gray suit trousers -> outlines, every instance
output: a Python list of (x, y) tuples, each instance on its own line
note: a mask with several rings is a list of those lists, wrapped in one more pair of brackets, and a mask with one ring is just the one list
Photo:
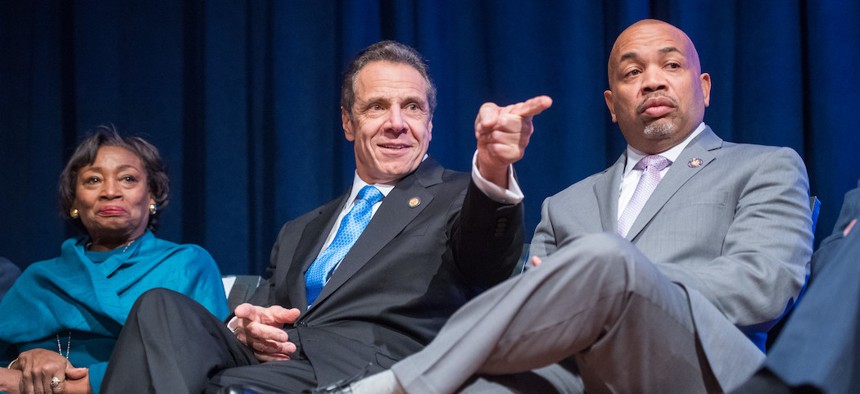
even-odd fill
[[(584, 236), (560, 248), (537, 267), (494, 287), (465, 305), (453, 315), (432, 343), (423, 350), (395, 364), (391, 370), (409, 393), (449, 393), (464, 389), (463, 385), (476, 375), (500, 375), (520, 373), (573, 358), (587, 390), (593, 392), (645, 393), (650, 392), (682, 392), (687, 393), (728, 391), (734, 387), (720, 387), (710, 367), (716, 361), (725, 368), (733, 368), (738, 384), (750, 376), (765, 357), (715, 306), (705, 313), (714, 316), (706, 320), (731, 334), (726, 344), (730, 360), (709, 360), (698, 340), (689, 302), (689, 290), (669, 280), (629, 242), (614, 234), (603, 233)], [(528, 387), (517, 390), (529, 392)]]

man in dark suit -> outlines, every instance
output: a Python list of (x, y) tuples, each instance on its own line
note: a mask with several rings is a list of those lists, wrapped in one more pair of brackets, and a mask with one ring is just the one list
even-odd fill
[[(435, 91), (419, 53), (404, 45), (388, 41), (369, 46), (354, 61), (344, 77), (342, 92), (342, 118), (345, 137), (355, 145), (356, 176), (348, 193), (284, 225), (273, 248), (267, 279), (248, 304), (240, 305), (227, 325), (213, 318), (187, 299), (162, 290), (144, 294), (134, 307), (118, 341), (103, 386), (106, 392), (206, 392), (237, 384), (255, 387), (258, 391), (299, 392), (349, 376), (372, 364), (377, 371), (420, 349), (433, 338), (452, 312), (477, 294), (510, 276), (522, 249), (522, 195), (514, 180), (511, 164), (520, 159), (532, 132), (532, 117), (550, 106), (551, 100), (544, 96), (506, 107), (483, 105), (475, 125), (478, 146), (473, 162), (472, 176), (447, 170), (426, 155), (431, 138)], [(372, 218), (362, 232), (352, 208), (371, 211)], [(365, 189), (383, 199), (379, 202), (364, 202)], [(330, 260), (335, 267), (323, 269), (322, 280), (314, 272)], [(345, 242), (340, 232), (361, 235)]]
[(14, 264), (6, 258), (0, 257), (0, 297), (1, 299), (8, 289), (9, 289), (20, 274), (20, 269)]
[[(481, 294), (456, 312), (428, 347), (394, 365), (391, 370), (360, 381), (351, 387), (355, 393), (456, 392), (476, 376), (504, 385), (513, 382), (507, 375), (560, 362), (577, 367), (587, 392), (654, 393), (724, 392), (740, 385), (764, 359), (763, 351), (756, 346), (797, 295), (803, 283), (812, 248), (811, 218), (806, 170), (800, 157), (791, 149), (723, 142), (703, 121), (711, 86), (710, 75), (701, 71), (698, 55), (690, 38), (682, 30), (659, 20), (642, 20), (625, 29), (613, 44), (608, 63), (609, 89), (603, 92), (612, 120), (617, 123), (629, 146), (613, 165), (544, 200), (541, 219), (531, 243), (530, 253), (540, 265)], [(503, 388), (483, 388), (480, 380), (467, 388), (498, 392)]]
[(860, 261), (860, 232), (857, 227), (857, 222), (860, 217), (860, 181), (858, 187), (846, 193), (840, 214), (832, 234), (822, 241), (813, 257), (812, 272), (808, 290), (803, 299), (787, 321), (761, 369), (734, 393), (771, 393), (860, 393), (860, 362), (857, 355), (860, 344)]

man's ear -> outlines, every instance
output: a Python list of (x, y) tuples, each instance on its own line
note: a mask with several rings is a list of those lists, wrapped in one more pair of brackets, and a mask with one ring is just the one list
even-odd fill
[(432, 118), (431, 119), (428, 123), (428, 142), (432, 140), (432, 131), (433, 127)]
[(709, 73), (702, 73), (700, 76), (701, 86), (704, 102), (704, 106), (707, 107), (709, 106), (709, 102), (711, 86), (711, 79)]
[(355, 135), (350, 115), (348, 111), (345, 108), (341, 107), (342, 125), (345, 137), (348, 141), (353, 142), (355, 139)]
[(612, 92), (611, 90), (607, 90), (605, 91), (604, 92), (604, 98), (608, 109), (611, 115), (611, 119), (613, 123), (617, 123), (617, 120), (616, 115), (614, 109), (614, 104), (612, 100)]

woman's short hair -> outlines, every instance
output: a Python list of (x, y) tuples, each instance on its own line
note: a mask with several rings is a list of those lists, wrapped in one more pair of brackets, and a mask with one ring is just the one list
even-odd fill
[(157, 213), (150, 215), (147, 226), (152, 232), (156, 230), (158, 217), (168, 203), (169, 191), (169, 181), (165, 165), (156, 147), (141, 137), (131, 136), (121, 136), (113, 125), (100, 125), (90, 132), (76, 148), (59, 177), (59, 203), (61, 216), (70, 221), (79, 230), (86, 231), (80, 220), (71, 220), (70, 211), (74, 202), (78, 177), (81, 168), (93, 164), (96, 158), (99, 148), (106, 146), (123, 148), (133, 153), (141, 159), (146, 172), (148, 188), (158, 207)]

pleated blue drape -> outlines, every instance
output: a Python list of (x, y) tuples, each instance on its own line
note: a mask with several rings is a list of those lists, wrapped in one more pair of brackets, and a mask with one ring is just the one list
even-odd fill
[(857, 125), (860, 49), (860, 4), (846, 1), (690, 1), (686, 0), (528, 1), (435, 0), (417, 1), (253, 1), (0, 1), (0, 254), (22, 265), (57, 255), (61, 240), (72, 234), (57, 215), (56, 186), (58, 174), (79, 139), (97, 124), (114, 123), (122, 132), (145, 136), (159, 147), (168, 164), (172, 190), (158, 235), (171, 241), (199, 243), (210, 251), (225, 273), (261, 273), (281, 224), (346, 191), (354, 171), (352, 147), (343, 139), (339, 108), (340, 77), (344, 67), (358, 50), (381, 39), (395, 39), (414, 46), (426, 56), (439, 91), (430, 153), (448, 167), (467, 171), (475, 145), (472, 126), (478, 107), (486, 100), (506, 104), (544, 93), (554, 97), (554, 106), (536, 119), (536, 131), (523, 161), (516, 166), (525, 193), (528, 233), (538, 223), (542, 199), (612, 163), (624, 149), (624, 139), (609, 119), (602, 95), (607, 86), (606, 59), (615, 36), (633, 21), (648, 17), (666, 20), (685, 30), (697, 45), (704, 70), (712, 75), (713, 89), (705, 119), (721, 137), (730, 141), (788, 146), (800, 152), (808, 167), (812, 190), (823, 202), (817, 237), (830, 233), (845, 191), (855, 186), (860, 173), (854, 154), (860, 150), (860, 132)]

